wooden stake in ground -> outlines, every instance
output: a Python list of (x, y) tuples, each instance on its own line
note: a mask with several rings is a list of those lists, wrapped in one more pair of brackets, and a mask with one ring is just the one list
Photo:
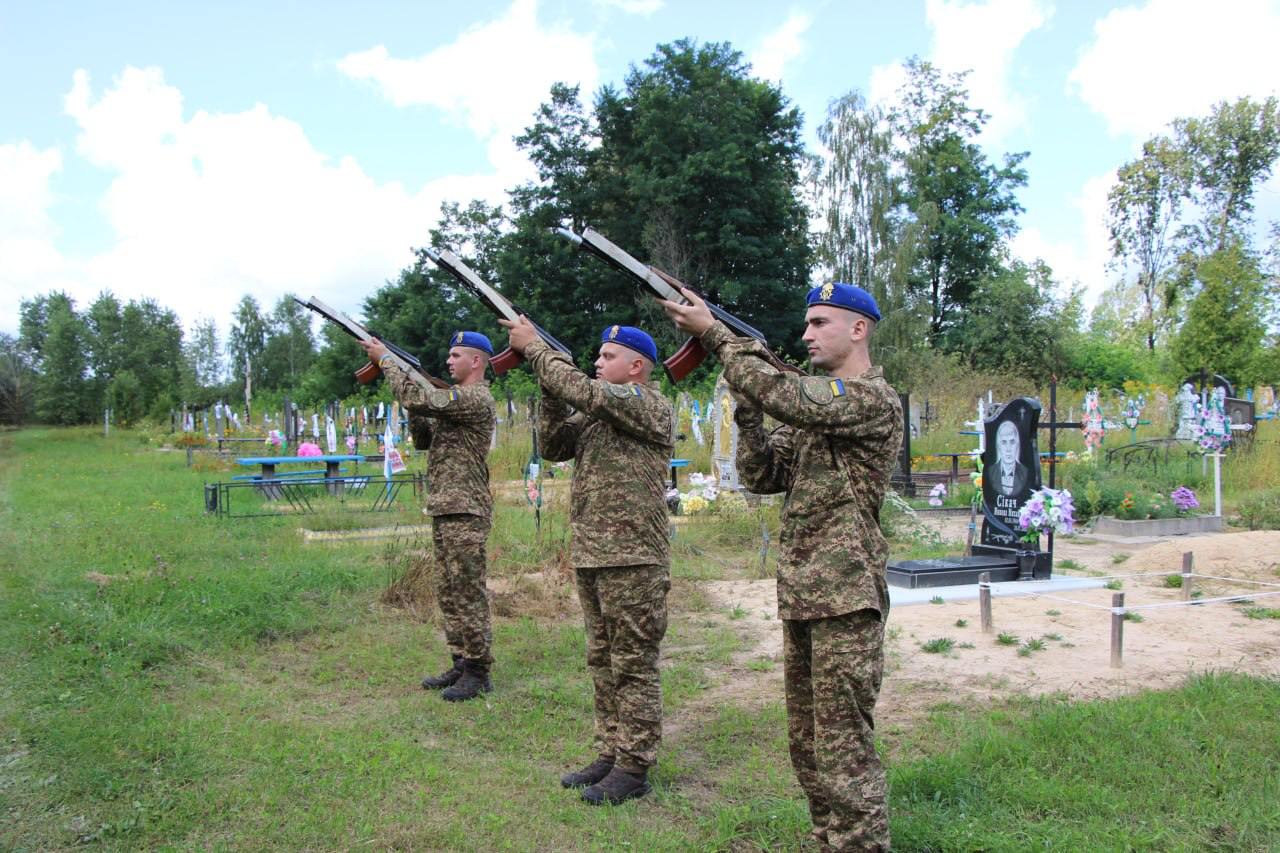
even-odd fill
[(1190, 601), (1192, 597), (1193, 553), (1194, 552), (1184, 552), (1182, 558), (1181, 588), (1183, 601)]
[(993, 629), (991, 605), (991, 595), (990, 572), (982, 572), (979, 576), (979, 588), (980, 610), (981, 629), (983, 633), (992, 633)]
[(1119, 669), (1122, 665), (1123, 643), (1124, 607), (1125, 593), (1113, 593), (1112, 600), (1111, 635), (1111, 648), (1110, 667)]

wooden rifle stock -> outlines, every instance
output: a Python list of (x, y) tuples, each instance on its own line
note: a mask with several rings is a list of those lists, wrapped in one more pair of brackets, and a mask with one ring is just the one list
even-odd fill
[[(681, 292), (682, 288), (698, 293), (674, 277), (651, 265), (643, 264), (599, 233), (588, 227), (580, 236), (565, 228), (552, 229), (555, 233), (572, 241), (579, 247), (641, 283), (657, 299), (690, 304)], [(714, 317), (726, 325), (736, 336), (753, 338), (761, 344), (767, 361), (778, 370), (803, 375), (804, 371), (785, 362), (770, 350), (762, 333), (749, 324), (712, 302), (705, 302)], [(691, 336), (675, 353), (663, 362), (663, 366), (672, 382), (680, 382), (707, 357), (707, 352), (698, 339)]]
[[(500, 293), (482, 279), (452, 252), (446, 249), (437, 250), (425, 247), (421, 252), (439, 267), (449, 273), (467, 290), (499, 318), (515, 322), (523, 313)], [(508, 347), (490, 359), (490, 366), (498, 376), (517, 366), (524, 360), (523, 356)], [(529, 321), (544, 341), (553, 348), (572, 357), (571, 350), (531, 319)]]
[[(344, 314), (333, 309), (313, 297), (305, 301), (293, 296), (296, 302), (332, 322), (356, 340), (368, 340), (377, 336)], [(435, 377), (422, 373), (420, 361), (411, 354), (392, 343), (384, 340), (382, 342), (393, 355), (407, 366), (412, 377), (421, 384), (427, 384), (439, 389), (445, 389), (451, 387), (448, 383)], [(376, 381), (382, 374), (382, 370), (370, 360), (355, 372), (356, 379), (364, 385)]]

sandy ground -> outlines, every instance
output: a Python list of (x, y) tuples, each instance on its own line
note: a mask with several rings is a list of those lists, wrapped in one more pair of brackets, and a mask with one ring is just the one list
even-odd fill
[[(941, 702), (984, 704), (1010, 696), (1056, 694), (1085, 700), (1177, 685), (1190, 673), (1229, 670), (1280, 678), (1280, 620), (1247, 618), (1245, 606), (1280, 608), (1280, 595), (1255, 599), (1255, 605), (1223, 603), (1143, 609), (1144, 605), (1181, 601), (1181, 590), (1164, 587), (1163, 578), (1134, 575), (1180, 569), (1183, 551), (1194, 552), (1196, 573), (1260, 581), (1273, 586), (1197, 579), (1193, 587), (1206, 597), (1280, 591), (1280, 531), (1266, 531), (1142, 540), (1083, 536), (1059, 541), (1055, 555), (1080, 565), (1069, 574), (1118, 576), (1128, 605), (1143, 619), (1124, 623), (1122, 667), (1110, 667), (1111, 588), (1065, 592), (1056, 597), (996, 597), (993, 601), (993, 633), (982, 634), (977, 600), (898, 606), (890, 613), (886, 651), (886, 674), (877, 716), (896, 725), (908, 724)], [(723, 683), (709, 691), (706, 703), (776, 700), (781, 694), (781, 640), (773, 581), (711, 581), (705, 586), (716, 607), (745, 639)], [(962, 540), (965, 520), (939, 520), (945, 538)], [(926, 641), (951, 638), (956, 646), (948, 653), (927, 653), (920, 648)], [(1019, 650), (1028, 640), (1039, 640), (1044, 647), (1019, 656)], [(1004, 646), (995, 637), (1002, 632), (1019, 640)], [(761, 657), (778, 664), (763, 672)]]

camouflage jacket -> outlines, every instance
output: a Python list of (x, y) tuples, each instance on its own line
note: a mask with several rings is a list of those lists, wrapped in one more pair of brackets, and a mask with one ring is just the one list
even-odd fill
[[(740, 405), (734, 417), (740, 429), (736, 461), (741, 482), (755, 493), (785, 492), (778, 574), (779, 617), (783, 619), (826, 618), (868, 608), (887, 614), (888, 596), (885, 575), (888, 547), (879, 525), (879, 511), (902, 440), (902, 412), (899, 397), (876, 367), (855, 377), (799, 376), (779, 371), (765, 360), (760, 342), (734, 336), (718, 321), (702, 337), (703, 346), (723, 361), (727, 382), (755, 405)], [(764, 430), (762, 410), (783, 424), (770, 434)]]
[(542, 456), (551, 461), (576, 460), (570, 496), (571, 565), (580, 568), (656, 564), (669, 565), (670, 553), (665, 497), (670, 460), (674, 450), (674, 411), (670, 402), (656, 389), (635, 384), (614, 384), (589, 378), (566, 357), (538, 339), (524, 352), (543, 388), (538, 425)]
[(486, 460), (496, 422), (495, 403), (487, 383), (483, 382), (446, 389), (423, 388), (392, 362), (382, 369), (397, 398), (410, 412), (410, 430), (418, 447), (429, 433), (427, 480), (428, 486), (427, 515), (466, 514), (492, 518), (492, 497), (489, 490), (489, 474)]

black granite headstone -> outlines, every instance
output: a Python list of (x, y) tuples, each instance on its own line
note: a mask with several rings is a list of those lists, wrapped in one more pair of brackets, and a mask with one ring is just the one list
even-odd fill
[(984, 422), (985, 448), (982, 459), (983, 507), (984, 519), (981, 538), (983, 544), (1018, 548), (1022, 533), (1018, 526), (1019, 512), (1032, 493), (1041, 486), (1037, 431), (1041, 408), (1039, 401), (1029, 398), (1018, 398), (991, 410)]

